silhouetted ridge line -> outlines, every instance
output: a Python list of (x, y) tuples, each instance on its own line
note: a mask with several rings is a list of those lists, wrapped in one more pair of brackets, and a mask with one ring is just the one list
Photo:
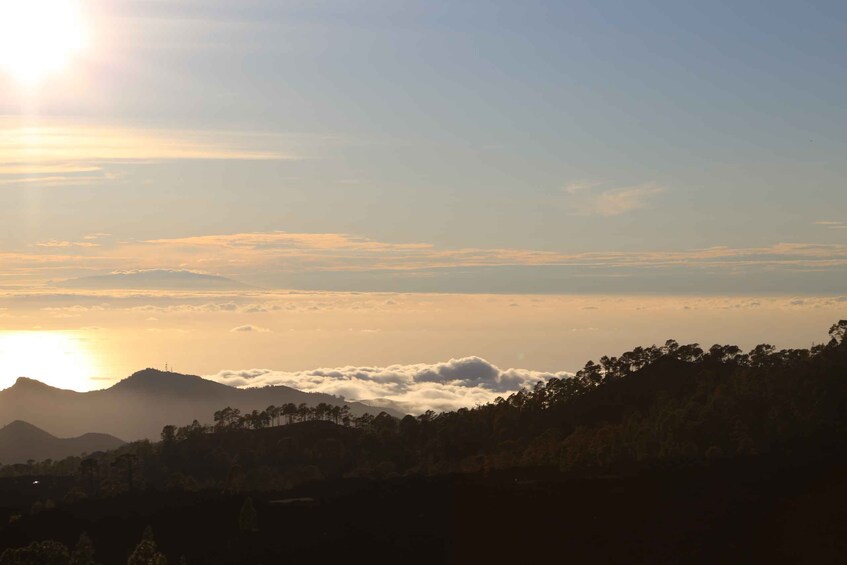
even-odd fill
[[(162, 427), (170, 422), (196, 419), (204, 423), (211, 423), (212, 413), (224, 406), (231, 406), (247, 413), (263, 409), (272, 404), (279, 405), (291, 403), (313, 406), (323, 403), (339, 406), (347, 403), (353, 414), (359, 415), (375, 409), (363, 404), (320, 393), (308, 393), (284, 386), (244, 389), (240, 389), (196, 376), (148, 368), (137, 372), (106, 389), (82, 393), (58, 389), (31, 379), (21, 379), (13, 386), (0, 392), (0, 426), (15, 420), (24, 420), (57, 435), (80, 435), (95, 430), (130, 439), (158, 439)], [(386, 408), (391, 413), (399, 416), (403, 414)]]
[(38, 380), (27, 377), (18, 377), (10, 389), (15, 389), (22, 390), (27, 389), (46, 390), (50, 389), (55, 390), (65, 390), (44, 383)]
[(212, 390), (221, 391), (233, 388), (225, 385), (196, 376), (148, 368), (137, 372), (113, 385), (110, 390), (123, 390), (153, 393), (188, 393)]
[(66, 438), (59, 438), (27, 422), (20, 420), (16, 420), (0, 429), (0, 462), (7, 464), (21, 463), (30, 460), (59, 459), (91, 452), (112, 450), (124, 444), (122, 440), (108, 434), (96, 433), (87, 433), (78, 437)]
[(128, 272), (121, 272), (77, 278), (54, 283), (55, 287), (78, 289), (131, 289), (142, 290), (146, 289), (155, 290), (207, 290), (211, 291), (232, 290), (244, 290), (252, 287), (235, 280), (220, 276), (181, 270), (154, 269)]

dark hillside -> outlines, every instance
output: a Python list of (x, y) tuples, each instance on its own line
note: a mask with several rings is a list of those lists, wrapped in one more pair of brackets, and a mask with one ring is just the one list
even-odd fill
[(35, 539), (55, 539), (72, 547), (81, 532), (89, 532), (103, 564), (122, 563), (146, 526), (151, 524), (159, 547), (174, 562), (184, 554), (188, 563), (219, 564), (291, 562), (330, 563), (360, 554), (377, 563), (549, 562), (550, 557), (580, 563), (840, 563), (847, 548), (847, 520), (842, 509), (847, 493), (847, 460), (817, 456), (800, 464), (767, 457), (728, 461), (700, 468), (660, 472), (624, 478), (570, 479), (529, 472), (425, 478), (325, 481), (282, 493), (251, 492), (257, 511), (258, 532), (241, 531), (238, 520), (247, 495), (206, 492), (168, 492), (124, 495), (85, 502), (22, 519), (0, 531), (0, 547), (21, 546)]

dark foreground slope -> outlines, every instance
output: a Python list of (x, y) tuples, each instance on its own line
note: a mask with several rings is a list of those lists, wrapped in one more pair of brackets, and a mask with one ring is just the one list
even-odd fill
[(283, 493), (251, 492), (257, 514), (255, 532), (240, 529), (239, 520), (247, 495), (212, 492), (162, 492), (154, 494), (127, 494), (27, 516), (0, 530), (0, 548), (24, 546), (34, 540), (56, 539), (72, 547), (83, 530), (90, 535), (102, 563), (124, 563), (147, 525), (151, 525), (161, 551), (175, 564), (182, 555), (192, 564), (335, 563), (358, 559), (381, 563), (549, 563), (842, 563), (847, 549), (847, 462), (844, 458), (809, 454), (804, 462), (756, 458), (722, 462), (699, 468), (613, 478), (571, 478), (526, 471), (483, 476), (476, 474), (434, 478), (348, 479), (314, 484)]

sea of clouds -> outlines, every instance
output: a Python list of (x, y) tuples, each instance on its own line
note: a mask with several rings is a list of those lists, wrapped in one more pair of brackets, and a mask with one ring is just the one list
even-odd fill
[(487, 403), (500, 396), (504, 397), (525, 387), (529, 387), (553, 377), (564, 378), (572, 375), (565, 372), (552, 373), (521, 369), (502, 369), (480, 357), (466, 357), (433, 364), (392, 365), (385, 367), (346, 367), (289, 372), (264, 369), (226, 370), (206, 377), (238, 388), (282, 385), (308, 392), (318, 392), (340, 396), (349, 401), (380, 402), (414, 414), (430, 410), (440, 412)]

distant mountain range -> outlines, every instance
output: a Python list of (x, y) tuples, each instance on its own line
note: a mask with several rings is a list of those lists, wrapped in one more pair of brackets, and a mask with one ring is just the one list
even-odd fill
[(281, 386), (247, 389), (239, 389), (195, 376), (149, 369), (136, 373), (107, 389), (83, 393), (55, 388), (29, 378), (19, 378), (13, 386), (0, 392), (0, 426), (20, 419), (59, 436), (75, 436), (94, 431), (111, 434), (129, 441), (144, 439), (157, 440), (165, 424), (188, 425), (195, 419), (202, 423), (212, 423), (214, 412), (228, 406), (247, 412), (288, 403), (314, 405), (322, 402), (332, 405), (348, 405), (353, 415), (375, 414), (383, 410), (395, 416), (404, 415), (395, 409), (370, 406), (356, 402), (347, 402), (331, 395), (303, 392), (289, 387)]
[(154, 269), (123, 272), (77, 278), (54, 283), (54, 286), (73, 289), (98, 290), (120, 289), (139, 290), (171, 290), (218, 291), (241, 290), (249, 288), (249, 286), (229, 278), (183, 270)]
[(125, 443), (121, 440), (108, 434), (88, 433), (79, 437), (69, 438), (59, 438), (29, 423), (17, 420), (0, 429), (0, 464), (6, 465), (25, 462), (31, 459), (38, 461), (48, 459), (59, 460), (71, 456), (109, 450), (117, 448)]
[(392, 414), (398, 413), (403, 415), (408, 414), (416, 414), (420, 412), (419, 409), (416, 413), (415, 406), (411, 403), (403, 402), (385, 398), (375, 398), (371, 399), (361, 399), (359, 402), (380, 411), (384, 410), (385, 411)]

